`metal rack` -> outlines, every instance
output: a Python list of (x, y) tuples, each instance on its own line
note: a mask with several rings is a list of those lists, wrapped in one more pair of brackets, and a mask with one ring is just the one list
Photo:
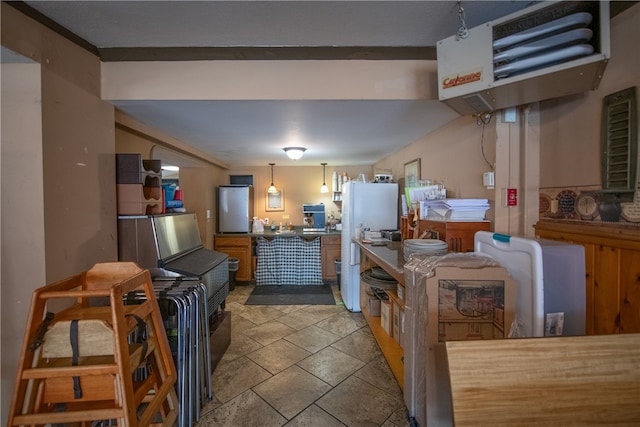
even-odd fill
[[(207, 302), (207, 288), (198, 278), (186, 277), (156, 277), (153, 281), (153, 286), (161, 313), (178, 376), (176, 383), (176, 388), (179, 404), (178, 427), (187, 427), (200, 420), (200, 410), (205, 401), (213, 399), (211, 380), (211, 352), (209, 338), (209, 310)], [(142, 294), (128, 295), (129, 302), (135, 304), (146, 297)]]

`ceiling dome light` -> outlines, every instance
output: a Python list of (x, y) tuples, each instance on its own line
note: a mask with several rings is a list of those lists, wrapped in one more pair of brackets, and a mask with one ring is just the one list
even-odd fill
[(289, 158), (293, 160), (297, 160), (301, 158), (306, 150), (306, 148), (300, 147), (287, 147), (283, 149)]

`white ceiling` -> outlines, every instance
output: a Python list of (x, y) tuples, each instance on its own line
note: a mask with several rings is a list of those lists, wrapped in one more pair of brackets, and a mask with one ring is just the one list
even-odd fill
[[(384, 47), (388, 48), (435, 47), (437, 41), (455, 34), (459, 27), (458, 2), (454, 1), (27, 1), (26, 4), (104, 52), (121, 48), (135, 48), (324, 47)], [(319, 165), (322, 161), (332, 165), (371, 164), (426, 135), (456, 117), (456, 113), (437, 101), (319, 101), (113, 101), (115, 105), (129, 115), (231, 165), (266, 165), (269, 161), (281, 165)], [(471, 28), (529, 6), (531, 1), (465, 1), (461, 2), (465, 13), (467, 27)], [(281, 149), (292, 126), (298, 130), (308, 151), (301, 160), (294, 162), (287, 159)], [(264, 143), (283, 140), (282, 146)]]

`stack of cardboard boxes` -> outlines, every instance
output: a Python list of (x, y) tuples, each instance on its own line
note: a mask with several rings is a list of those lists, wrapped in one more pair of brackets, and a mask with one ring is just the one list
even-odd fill
[(117, 211), (119, 215), (138, 215), (159, 214), (163, 213), (163, 208), (161, 164), (161, 160), (142, 160), (140, 154), (116, 154)]

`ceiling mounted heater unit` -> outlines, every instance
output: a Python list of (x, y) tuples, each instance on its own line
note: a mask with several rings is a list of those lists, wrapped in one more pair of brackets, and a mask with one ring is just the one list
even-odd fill
[(439, 99), (462, 115), (482, 113), (595, 89), (599, 84), (610, 55), (610, 40), (609, 3), (605, 1), (546, 1), (502, 18), (471, 29), (467, 38), (453, 36), (438, 42), (437, 51)]

